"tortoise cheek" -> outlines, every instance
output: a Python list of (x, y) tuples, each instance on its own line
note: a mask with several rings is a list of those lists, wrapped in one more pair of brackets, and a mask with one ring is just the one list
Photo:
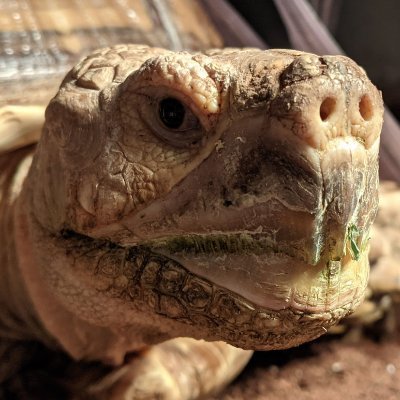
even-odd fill
[(95, 158), (100, 154), (101, 150), (104, 146), (105, 134), (105, 127), (104, 118), (93, 105), (96, 100), (91, 94), (73, 93), (68, 93), (68, 99), (64, 92), (60, 92), (50, 103), (46, 110), (46, 119), (44, 131), (43, 140), (47, 141), (56, 145), (61, 159), (70, 167), (81, 169), (92, 163)]

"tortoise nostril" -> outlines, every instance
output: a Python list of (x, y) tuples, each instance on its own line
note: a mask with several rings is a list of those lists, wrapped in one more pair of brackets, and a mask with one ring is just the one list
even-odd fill
[(328, 97), (321, 103), (320, 110), (320, 117), (322, 121), (326, 121), (334, 111), (336, 106), (336, 101), (334, 98), (330, 97)]
[(363, 95), (360, 100), (359, 105), (359, 112), (363, 119), (367, 121), (371, 119), (373, 115), (373, 106), (370, 97), (367, 95)]

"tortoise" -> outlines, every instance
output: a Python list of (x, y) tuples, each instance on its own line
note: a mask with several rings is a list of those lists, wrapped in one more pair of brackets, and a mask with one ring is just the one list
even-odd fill
[[(369, 232), (378, 208), (378, 152), (383, 108), (381, 96), (360, 67), (344, 56), (321, 56), (290, 50), (233, 49), (179, 52), (144, 45), (122, 44), (95, 50), (68, 72), (47, 108), (42, 134), (40, 108), (8, 105), (1, 110), (0, 156), (1, 299), (1, 395), (5, 398), (34, 398), (37, 389), (44, 396), (61, 398), (59, 386), (72, 398), (113, 399), (196, 399), (218, 391), (238, 374), (255, 350), (288, 348), (318, 337), (361, 304), (367, 285)], [(49, 374), (62, 370), (50, 385)]]

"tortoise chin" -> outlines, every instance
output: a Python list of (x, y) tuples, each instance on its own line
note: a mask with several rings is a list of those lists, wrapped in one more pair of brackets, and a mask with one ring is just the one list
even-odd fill
[[(202, 332), (208, 332), (203, 338), (210, 340), (223, 340), (241, 348), (262, 350), (286, 348), (311, 340), (325, 333), (329, 327), (354, 310), (362, 301), (367, 282), (369, 266), (366, 251), (354, 260), (349, 253), (340, 261), (321, 261), (317, 266), (311, 266), (292, 257), (262, 249), (262, 245), (247, 240), (241, 242), (228, 236), (223, 241), (220, 236), (199, 240), (196, 247), (194, 238), (176, 238), (155, 244), (141, 269), (141, 295), (156, 312), (176, 321), (195, 326)], [(190, 246), (183, 248), (177, 245), (189, 242)], [(231, 247), (217, 246), (219, 242)], [(247, 267), (250, 263), (254, 267), (250, 271)]]

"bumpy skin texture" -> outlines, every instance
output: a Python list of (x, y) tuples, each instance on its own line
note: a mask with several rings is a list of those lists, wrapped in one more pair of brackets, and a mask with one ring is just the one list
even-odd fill
[[(16, 263), (36, 322), (40, 320), (43, 341), (50, 346), (53, 341), (75, 359), (95, 360), (114, 365), (123, 364), (127, 354), (164, 340), (183, 336), (212, 341), (221, 340), (245, 349), (272, 349), (289, 347), (317, 337), (360, 304), (367, 282), (369, 229), (377, 211), (377, 159), (382, 116), (382, 98), (361, 69), (346, 57), (321, 56), (287, 50), (214, 50), (204, 54), (177, 53), (143, 46), (123, 45), (93, 53), (68, 74), (46, 112), (46, 123), (22, 192), (14, 195), (12, 220), (18, 259)], [(179, 128), (168, 128), (159, 115), (163, 99), (174, 98), (184, 106), (185, 116)], [(230, 365), (237, 365), (235, 370), (203, 392), (180, 397), (190, 399), (218, 388), (239, 370), (250, 354), (230, 347)], [(129, 382), (153, 369), (150, 356), (140, 365), (128, 369)], [(115, 399), (126, 389), (137, 396), (143, 386), (116, 385)], [(195, 341), (184, 344), (177, 339), (176, 347), (219, 346)], [(111, 379), (99, 391), (114, 385), (118, 378)]]

